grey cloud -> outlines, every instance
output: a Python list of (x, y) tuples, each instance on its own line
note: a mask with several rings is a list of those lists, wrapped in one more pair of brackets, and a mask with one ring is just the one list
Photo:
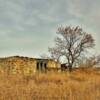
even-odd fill
[[(100, 30), (99, 29), (100, 24), (99, 17), (100, 19), (100, 15), (98, 12), (100, 8), (99, 6), (100, 2), (99, 0), (92, 1), (90, 0), (0, 0), (0, 41), (1, 49), (4, 50), (9, 47), (12, 51), (16, 52), (17, 48), (23, 47), (24, 50), (30, 49), (31, 53), (33, 48), (37, 54), (37, 56), (40, 51), (46, 51), (46, 48), (48, 48), (48, 46), (52, 44), (52, 41), (55, 35), (58, 26), (59, 27), (61, 25), (80, 25), (86, 30), (92, 33), (96, 33), (94, 34), (93, 34), (97, 40), (97, 46), (99, 42), (100, 33), (99, 35)], [(100, 48), (100, 47), (97, 47), (98, 51)], [(10, 46), (8, 47), (7, 47), (7, 43)], [(38, 42), (40, 41), (41, 43)], [(4, 46), (1, 45), (3, 44)]]

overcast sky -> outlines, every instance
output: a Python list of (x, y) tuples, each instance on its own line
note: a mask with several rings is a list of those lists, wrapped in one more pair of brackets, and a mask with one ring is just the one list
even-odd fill
[(100, 33), (100, 12), (99, 14), (100, 6), (100, 0), (0, 0), (0, 56), (8, 56), (19, 55), (35, 57), (39, 57), (40, 55), (41, 54), (47, 52), (49, 46), (51, 46), (55, 37), (56, 32), (58, 27), (62, 25), (63, 26), (71, 25), (72, 26), (77, 26), (77, 25), (82, 27), (84, 31), (85, 31), (92, 34), (95, 38), (96, 40), (96, 44), (95, 51), (97, 54), (100, 50), (100, 39), (99, 41)]

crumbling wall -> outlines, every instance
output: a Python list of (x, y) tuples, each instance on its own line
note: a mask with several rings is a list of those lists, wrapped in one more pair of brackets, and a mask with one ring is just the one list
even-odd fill
[(52, 60), (48, 60), (48, 68), (59, 68), (57, 69), (61, 68), (61, 64), (58, 62)]

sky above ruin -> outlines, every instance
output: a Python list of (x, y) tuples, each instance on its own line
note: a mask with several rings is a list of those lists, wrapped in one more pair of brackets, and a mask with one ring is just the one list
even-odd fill
[(100, 0), (0, 0), (0, 57), (16, 55), (28, 56), (33, 57), (39, 57), (42, 53), (46, 53), (48, 51), (48, 47), (53, 45), (53, 40), (54, 40), (57, 29), (60, 26), (79, 26), (83, 28), (83, 30), (93, 35), (96, 41), (95, 53), (99, 53), (100, 51), (100, 44), (99, 46), (100, 39), (99, 41), (100, 33), (100, 12), (99, 14), (100, 6)]

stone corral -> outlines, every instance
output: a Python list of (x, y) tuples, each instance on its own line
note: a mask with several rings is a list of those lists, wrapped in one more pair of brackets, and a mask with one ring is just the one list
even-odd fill
[(53, 60), (49, 59), (43, 59), (31, 58), (27, 57), (13, 56), (14, 57), (1, 58), (0, 61), (0, 71), (1, 69), (8, 72), (9, 73), (14, 73), (15, 75), (15, 73), (30, 74), (34, 74), (35, 72), (44, 71), (44, 72), (48, 70), (59, 70), (61, 68), (61, 64)]

